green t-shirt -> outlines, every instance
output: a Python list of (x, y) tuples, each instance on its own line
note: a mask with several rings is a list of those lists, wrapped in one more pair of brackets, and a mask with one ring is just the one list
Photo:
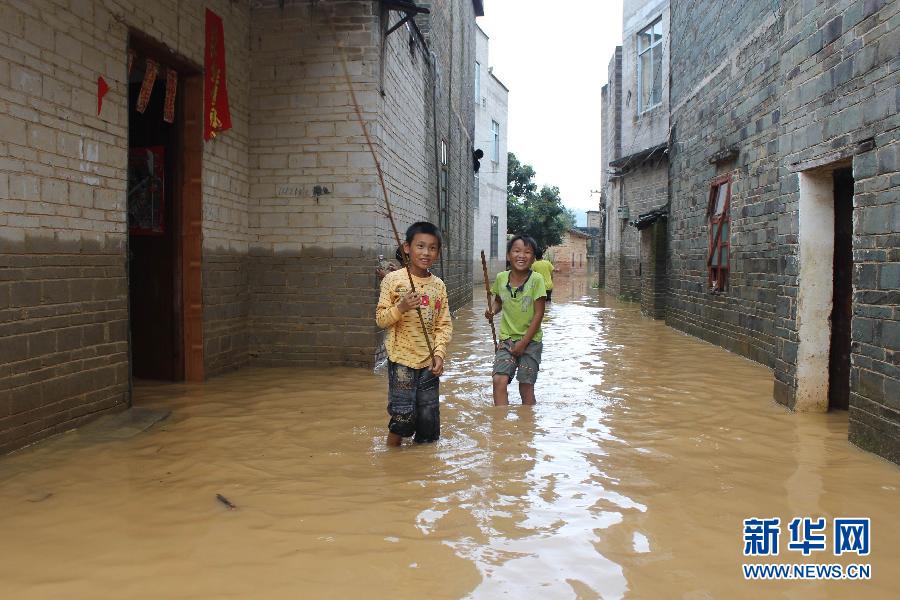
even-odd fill
[(542, 275), (544, 279), (546, 288), (548, 291), (553, 289), (552, 273), (553, 267), (552, 263), (546, 259), (536, 260), (532, 265), (532, 270)]
[[(535, 313), (534, 302), (540, 298), (546, 298), (546, 289), (543, 277), (538, 273), (531, 271), (529, 276), (520, 288), (512, 289), (509, 284), (510, 271), (505, 271), (498, 274), (491, 288), (492, 293), (499, 296), (502, 303), (500, 330), (500, 340), (510, 339), (518, 340), (523, 338), (530, 325)], [(539, 326), (532, 340), (538, 342), (542, 341), (542, 332)]]

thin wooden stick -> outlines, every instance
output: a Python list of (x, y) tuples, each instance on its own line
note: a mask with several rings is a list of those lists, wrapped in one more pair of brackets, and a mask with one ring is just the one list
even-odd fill
[[(383, 172), (372, 142), (361, 111), (349, 73), (345, 50), (338, 36), (333, 21), (329, 15), (329, 22), (334, 39), (339, 51), (344, 77), (346, 81), (358, 122), (364, 135), (370, 153), (374, 161), (382, 192), (388, 218), (397, 244), (400, 248), (412, 292), (416, 291), (415, 286), (409, 266), (410, 258), (402, 249), (401, 239), (395, 223), (387, 189), (384, 179)], [(420, 307), (415, 307), (429, 353), (432, 365), (434, 365), (434, 351), (424, 320)]]
[[(492, 295), (490, 289), (489, 279), (485, 254), (483, 250), (481, 250), (481, 259), (483, 270), (485, 289), (486, 290), (488, 307), (490, 310), (492, 307)], [(498, 348), (497, 336), (493, 319), (489, 320), (491, 329), (494, 347), (496, 352)]]

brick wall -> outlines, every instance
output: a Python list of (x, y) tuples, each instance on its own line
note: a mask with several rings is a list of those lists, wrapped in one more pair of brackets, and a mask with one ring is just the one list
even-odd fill
[[(634, 219), (640, 214), (665, 205), (668, 201), (668, 164), (661, 152), (653, 156), (635, 161), (639, 164), (625, 173), (619, 180), (623, 204), (628, 207), (628, 219)], [(639, 302), (641, 295), (641, 233), (622, 219), (618, 219), (616, 224), (620, 227), (618, 244), (611, 251), (618, 255), (619, 285), (617, 295), (622, 298)]]
[[(250, 230), (255, 233), (249, 260), (250, 311), (249, 340), (251, 359), (258, 364), (373, 364), (379, 339), (373, 316), (378, 287), (373, 273), (379, 254), (391, 259), (397, 246), (385, 212), (374, 161), (360, 129), (328, 20), (333, 17), (344, 46), (354, 89), (380, 161), (400, 236), (416, 220), (439, 222), (434, 145), (430, 57), (412, 30), (402, 26), (382, 42), (382, 32), (401, 19), (396, 12), (383, 12), (371, 1), (349, 1), (329, 4), (296, 1), (282, 9), (272, 3), (254, 10), (250, 160), (251, 166)], [(436, 269), (447, 282), (453, 308), (471, 299), (472, 196), (471, 151), (466, 145), (472, 134), (471, 85), (459, 90), (471, 78), (474, 20), (470, 3), (456, 2), (440, 8), (432, 19), (430, 41), (439, 59), (437, 81), (438, 135), (449, 141), (449, 201), (442, 264)], [(454, 112), (446, 106), (452, 88)], [(316, 186), (329, 191), (315, 195)], [(322, 301), (326, 293), (337, 301)], [(450, 20), (451, 8), (459, 14)]]
[[(124, 202), (127, 157), (126, 52), (129, 26), (145, 32), (197, 63), (202, 63), (203, 5), (170, 1), (144, 3), (131, 1), (45, 0), (38, 2), (4, 2), (0, 7), (0, 343), (4, 350), (0, 366), (0, 453), (73, 426), (85, 419), (128, 403), (126, 220)], [(243, 199), (240, 136), (246, 136), (246, 94), (241, 91), (246, 72), (246, 7), (223, 0), (205, 3), (222, 15), (229, 40), (227, 60), (235, 134), (206, 147), (204, 159), (204, 238), (223, 244), (242, 239)], [(101, 115), (97, 116), (96, 91), (99, 74), (110, 84)]]
[[(670, 224), (672, 262), (670, 324), (775, 368), (775, 399), (793, 407), (797, 385), (799, 258), (799, 173), (849, 160), (854, 174), (853, 301), (850, 418), (850, 440), (893, 461), (900, 460), (900, 416), (896, 403), (899, 375), (897, 364), (898, 220), (897, 197), (898, 31), (898, 3), (860, 0), (786, 2), (773, 9), (772, 4), (763, 0), (730, 4), (709, 1), (687, 5), (674, 4), (672, 10), (672, 79), (672, 218)], [(733, 175), (730, 288), (722, 295), (706, 292), (706, 244), (705, 205), (711, 178), (724, 173)], [(735, 161), (711, 164), (712, 153), (731, 147), (738, 149)], [(717, 29), (712, 24), (725, 22), (730, 27)]]
[[(421, 217), (437, 221), (436, 176), (430, 132), (437, 126), (451, 143), (447, 278), (455, 308), (471, 298), (472, 188), (471, 175), (473, 14), (471, 1), (442, 5), (430, 31), (446, 56), (434, 76), (421, 47), (410, 48), (410, 31), (399, 29), (382, 48), (382, 17), (373, 1), (279, 1), (137, 2), (130, 0), (44, 0), (0, 4), (0, 278), (0, 452), (63, 429), (102, 411), (126, 405), (129, 401), (125, 187), (128, 143), (127, 54), (129, 28), (149, 36), (191, 64), (203, 64), (204, 10), (208, 6), (223, 18), (232, 129), (203, 145), (202, 255), (204, 360), (208, 376), (255, 361), (261, 364), (372, 364), (379, 340), (372, 318), (378, 288), (373, 272), (378, 254), (392, 255), (395, 246), (382, 210), (374, 163), (363, 142), (324, 11), (333, 16), (348, 56), (351, 76), (381, 160), (401, 230)], [(110, 86), (100, 117), (96, 115), (96, 76), (103, 75)], [(432, 75), (438, 82), (437, 123), (431, 116), (430, 85)]]
[(667, 243), (667, 223), (663, 221), (659, 221), (640, 231), (641, 240), (642, 273), (641, 298), (641, 313), (655, 319), (664, 319), (666, 311), (666, 299), (668, 292), (667, 269), (668, 252)]
[[(853, 292), (850, 417), (849, 436), (853, 443), (900, 463), (900, 368), (898, 362), (900, 320), (900, 214), (898, 169), (900, 149), (900, 92), (900, 67), (896, 58), (900, 52), (900, 4), (878, 0), (817, 3), (809, 10), (800, 3), (791, 3), (784, 10), (784, 34), (781, 48), (780, 73), (786, 82), (782, 103), (780, 147), (784, 165), (793, 171), (815, 163), (852, 155), (854, 181)], [(776, 370), (776, 390), (778, 398), (790, 405), (795, 391), (794, 359), (798, 280), (796, 276), (797, 244), (794, 234), (797, 220), (797, 174), (784, 174), (780, 198), (792, 230), (778, 229), (787, 276), (778, 293), (779, 312)]]
[[(357, 119), (330, 24), (332, 18), (345, 52), (357, 100), (375, 143), (383, 149), (386, 134), (377, 117), (388, 103), (379, 97), (380, 18), (370, 1), (336, 2), (326, 6), (307, 1), (290, 3), (282, 9), (275, 2), (254, 9), (252, 17), (251, 118), (250, 141), (250, 231), (254, 234), (248, 261), (250, 297), (248, 341), (251, 360), (258, 364), (344, 364), (371, 365), (375, 351), (374, 303), (378, 296), (374, 272), (377, 253), (393, 254), (373, 159)], [(398, 175), (403, 167), (382, 154), (386, 180), (396, 193), (398, 223), (406, 217), (405, 197), (409, 195)], [(385, 67), (385, 83), (389, 90), (400, 66), (389, 60)], [(418, 74), (407, 53), (404, 68)]]
[(608, 66), (608, 82), (604, 89), (606, 93), (603, 105), (602, 127), (601, 131), (602, 141), (602, 185), (606, 216), (604, 237), (604, 266), (600, 284), (609, 294), (618, 295), (620, 291), (619, 266), (619, 252), (616, 251), (621, 230), (621, 223), (617, 216), (617, 208), (621, 199), (620, 181), (618, 177), (611, 177), (609, 163), (621, 157), (621, 134), (622, 116), (621, 112), (622, 92), (622, 46), (617, 46)]
[[(442, 259), (443, 268), (438, 270), (447, 285), (450, 305), (454, 311), (472, 300), (474, 272), (472, 258), (475, 204), (472, 159), (474, 133), (474, 66), (476, 46), (475, 17), (473, 3), (468, 0), (453, 0), (445, 2), (419, 2), (432, 13), (419, 19), (430, 46), (436, 57), (436, 86), (433, 104), (431, 93), (426, 94), (426, 112), (434, 115), (433, 124), (438, 140), (446, 140), (448, 149), (448, 204), (442, 227), (445, 239)], [(438, 173), (434, 171), (429, 180), (429, 197), (437, 198)], [(434, 165), (434, 146), (429, 146), (428, 164)]]
[[(671, 254), (670, 297), (666, 323), (772, 367), (773, 362), (775, 297), (778, 275), (775, 234), (778, 221), (776, 199), (779, 189), (777, 131), (780, 112), (777, 105), (777, 50), (780, 38), (779, 22), (765, 2), (750, 2), (737, 5), (709, 2), (691, 9), (677, 4), (672, 6), (672, 72), (681, 74), (672, 80), (672, 146), (670, 151), (672, 204), (669, 226)], [(715, 176), (727, 173), (732, 174), (731, 216), (731, 242), (729, 288), (725, 294), (711, 294), (707, 288), (707, 260), (708, 230), (706, 213), (710, 182)], [(716, 152), (737, 144), (741, 149), (737, 161), (717, 166), (708, 160)], [(697, 26), (710, 27), (720, 18), (735, 22), (718, 35), (699, 37)]]
[(564, 236), (561, 244), (547, 249), (545, 253), (554, 266), (562, 275), (583, 274), (588, 273), (588, 266), (589, 238), (584, 235), (567, 232)]

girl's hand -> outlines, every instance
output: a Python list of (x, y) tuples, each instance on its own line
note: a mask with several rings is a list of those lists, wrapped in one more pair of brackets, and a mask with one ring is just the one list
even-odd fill
[(488, 321), (492, 321), (493, 319), (494, 313), (492, 309), (488, 307), (485, 312), (485, 317)]
[(433, 358), (433, 365), (431, 371), (435, 376), (439, 376), (443, 373), (444, 369), (444, 363), (443, 359), (439, 356), (435, 355)]
[(401, 297), (400, 301), (397, 306), (402, 314), (403, 313), (421, 306), (421, 294), (415, 291), (410, 291)]
[(526, 349), (528, 344), (523, 341), (525, 340), (518, 340), (513, 346), (510, 351), (512, 355), (518, 358), (522, 356)]

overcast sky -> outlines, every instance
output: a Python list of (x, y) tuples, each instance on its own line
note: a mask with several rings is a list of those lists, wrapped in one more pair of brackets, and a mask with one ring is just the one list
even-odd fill
[(494, 67), (494, 74), (510, 89), (508, 139), (509, 149), (522, 161), (535, 167), (538, 185), (549, 184), (558, 186), (565, 205), (579, 212), (597, 208), (599, 196), (590, 194), (590, 190), (599, 190), (601, 178), (601, 88), (606, 83), (608, 63), (616, 46), (621, 42), (622, 18), (622, 0), (485, 0), (485, 16), (477, 18), (478, 23), (490, 38), (489, 66)]

